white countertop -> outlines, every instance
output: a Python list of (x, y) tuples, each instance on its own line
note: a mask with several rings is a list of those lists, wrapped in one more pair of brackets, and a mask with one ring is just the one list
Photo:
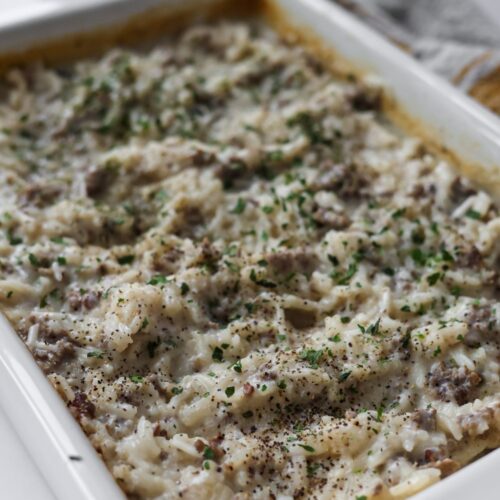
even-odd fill
[[(56, 500), (54, 496), (26, 450), (13, 430), (2, 411), (0, 411), (0, 498), (7, 500)], [(73, 5), (77, 3), (96, 3), (105, 0), (0, 0), (0, 27), (22, 19), (27, 15), (31, 17), (36, 14), (41, 15), (56, 11), (61, 6), (71, 1)], [(500, 10), (498, 6), (498, 0), (475, 0), (491, 15), (495, 15), (500, 25)]]
[(55, 498), (38, 470), (30, 458), (28, 453), (13, 430), (2, 411), (0, 410), (0, 489), (1, 491), (0, 498), (7, 500), (52, 500)]

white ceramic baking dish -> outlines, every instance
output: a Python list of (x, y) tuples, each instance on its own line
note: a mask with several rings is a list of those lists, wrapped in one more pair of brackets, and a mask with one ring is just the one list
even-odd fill
[[(352, 63), (355, 68), (372, 72), (382, 78), (395, 101), (412, 119), (421, 124), (420, 129), (444, 146), (461, 160), (462, 165), (477, 182), (500, 194), (500, 120), (442, 80), (431, 74), (409, 57), (341, 9), (325, 0), (273, 0), (274, 4), (286, 12), (289, 21), (312, 32), (344, 59)], [(85, 436), (9, 324), (0, 314), (0, 405), (57, 497), (62, 500), (98, 499), (107, 500), (121, 499), (123, 495)], [(157, 7), (172, 9), (214, 4), (216, 0), (88, 0), (85, 4), (61, 4), (56, 10), (35, 18), (26, 19), (0, 29), (0, 52), (5, 53), (26, 49), (47, 40), (126, 22), (130, 17)], [(420, 500), (451, 498), (465, 500), (479, 494), (482, 500), (499, 499), (500, 483), (500, 449), (480, 459), (448, 478), (417, 495)]]

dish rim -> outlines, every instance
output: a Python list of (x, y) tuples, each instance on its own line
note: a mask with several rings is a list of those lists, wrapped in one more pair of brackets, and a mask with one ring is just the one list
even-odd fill
[[(0, 400), (6, 415), (58, 498), (66, 498), (69, 491), (75, 500), (93, 498), (110, 500), (123, 499), (124, 495), (86, 436), (12, 327), (0, 312), (0, 331), (3, 337), (0, 347), (0, 375), (4, 383), (0, 384)], [(341, 8), (325, 0), (266, 0), (284, 10), (291, 19), (302, 12), (309, 12), (312, 18), (323, 16), (324, 22), (343, 29), (364, 42), (369, 52), (367, 43), (375, 46), (392, 65), (403, 64), (403, 73), (419, 77), (422, 84), (458, 107), (458, 114), (473, 121), (478, 128), (470, 134), (478, 136), (500, 154), (500, 120), (470, 98), (433, 74)], [(146, 14), (159, 7), (174, 10), (181, 6), (192, 9), (198, 6), (216, 4), (220, 0), (144, 0), (140, 3), (133, 0), (92, 0), (89, 4), (61, 5), (61, 10), (15, 23), (0, 29), (0, 45), (3, 53), (13, 46), (27, 48), (38, 40), (50, 40), (81, 33), (88, 33), (104, 27), (124, 25), (134, 16)], [(468, 498), (460, 494), (474, 480), (489, 481), (492, 485), (491, 471), (500, 465), (500, 448), (420, 492), (415, 498), (423, 500), (436, 500), (452, 493), (456, 499)], [(325, 42), (325, 37), (314, 30), (314, 35)], [(70, 456), (79, 456), (84, 460), (70, 460)], [(50, 30), (50, 37), (43, 37), (44, 30)], [(349, 59), (349, 64), (359, 68), (358, 64)], [(330, 47), (331, 53), (337, 53), (337, 47)], [(120, 13), (115, 11), (120, 4)], [(498, 489), (500, 479), (495, 482)]]

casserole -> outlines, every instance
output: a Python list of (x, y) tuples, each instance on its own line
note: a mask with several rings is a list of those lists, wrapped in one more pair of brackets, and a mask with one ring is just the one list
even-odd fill
[[(488, 116), (472, 106), (477, 125), (473, 134), (465, 135), (461, 139), (460, 144), (467, 146), (468, 153), (456, 147), (457, 134), (463, 131), (457, 130), (454, 134), (444, 128), (439, 135), (449, 147), (460, 154), (466, 160), (471, 160), (479, 161), (483, 167), (482, 172), (486, 171), (496, 179), (494, 175), (495, 157), (498, 145), (495, 141), (489, 142), (485, 139), (494, 135), (495, 126)], [(325, 36), (330, 24), (325, 24), (334, 11), (328, 6), (318, 2), (314, 2), (301, 4), (297, 3), (290, 4), (286, 2), (287, 8), (291, 9), (291, 15), (301, 19), (301, 24), (314, 21), (315, 31), (320, 35)], [(405, 95), (413, 97), (421, 95), (418, 112), (422, 113), (424, 109), (430, 112), (436, 108), (427, 106), (431, 99), (431, 93), (424, 84), (423, 89), (418, 88), (420, 94), (415, 93), (416, 88), (410, 86), (409, 94), (403, 94), (399, 87), (394, 87), (393, 90), (399, 102), (407, 103), (413, 116), (419, 116), (416, 109), (411, 109), (410, 105), (413, 101), (405, 101)], [(387, 60), (396, 57), (395, 53), (389, 52), (390, 56), (380, 62), (379, 72), (383, 74), (387, 80), (395, 84), (403, 76), (407, 76), (407, 73), (403, 74), (401, 69), (396, 66), (390, 66), (391, 72)], [(334, 33), (347, 33), (350, 28), (350, 19), (338, 11), (335, 16), (336, 22), (340, 24), (340, 29)], [(469, 104), (464, 104), (458, 98), (454, 105), (450, 105), (448, 118), (458, 118), (459, 108), (467, 108)], [(351, 59), (356, 59), (356, 54), (343, 52), (342, 40), (347, 40), (343, 37), (336, 41), (336, 48), (343, 55)], [(437, 116), (433, 119), (433, 124), (438, 126), (444, 123), (441, 117)], [(70, 453), (72, 462), (82, 462), (76, 457), (81, 457), (84, 451), (77, 455)], [(369, 32), (363, 32), (364, 37), (363, 42), (372, 43)], [(447, 90), (446, 87), (437, 87), (441, 92), (440, 98), (444, 100), (444, 94)], [(355, 40), (351, 39), (348, 44), (351, 49), (356, 46)], [(361, 64), (367, 60), (359, 56), (357, 63)], [(94, 479), (98, 473), (95, 469), (91, 474)], [(415, 72), (415, 78), (410, 82), (418, 81), (418, 74)], [(90, 487), (92, 481), (85, 480), (85, 484)], [(410, 63), (408, 63), (409, 68), (415, 70)], [(57, 408), (57, 404), (54, 400), (54, 408)], [(83, 462), (87, 463), (86, 457)], [(324, 20), (319, 23), (319, 19)], [(86, 495), (91, 494), (86, 491)], [(460, 106), (456, 106), (457, 102)]]

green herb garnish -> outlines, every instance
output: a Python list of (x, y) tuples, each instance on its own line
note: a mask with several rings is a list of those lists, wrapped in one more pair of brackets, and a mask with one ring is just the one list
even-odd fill
[(221, 362), (223, 361), (223, 350), (219, 347), (215, 347), (212, 352), (212, 358), (214, 361)]
[(126, 255), (117, 258), (117, 262), (121, 265), (127, 265), (131, 264), (135, 260), (135, 256), (133, 255)]
[(465, 216), (472, 219), (476, 220), (480, 220), (482, 217), (481, 213), (471, 208), (465, 212)]
[(305, 360), (308, 362), (311, 368), (318, 368), (318, 363), (321, 358), (323, 354), (323, 350), (305, 349), (300, 354), (300, 359)]
[(104, 352), (100, 350), (95, 350), (87, 353), (87, 358), (92, 358), (103, 359)]
[(246, 207), (246, 201), (239, 197), (235, 206), (230, 212), (230, 213), (234, 214), (238, 214), (238, 215), (243, 213)]

